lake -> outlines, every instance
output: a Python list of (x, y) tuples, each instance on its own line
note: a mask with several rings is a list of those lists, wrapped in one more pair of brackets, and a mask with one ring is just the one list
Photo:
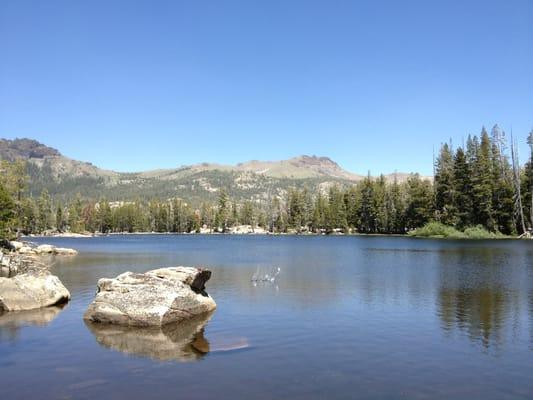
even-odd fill
[[(126, 235), (94, 238), (34, 238), (35, 242), (79, 249), (78, 257), (51, 258), (54, 272), (71, 292), (72, 301), (63, 308), (52, 308), (23, 313), (6, 313), (0, 316), (0, 380), (3, 399), (144, 399), (148, 398), (181, 399), (475, 399), (533, 399), (533, 241), (458, 241), (417, 239), (401, 237), (232, 236), (166, 235)], [(153, 333), (139, 330), (95, 329), (85, 324), (81, 316), (94, 297), (98, 278), (113, 277), (127, 270), (140, 272), (159, 267), (177, 265), (206, 266), (214, 272), (206, 288), (219, 306), (209, 320), (194, 321), (193, 326), (173, 327)], [(251, 282), (252, 276), (280, 267), (281, 271), (275, 282)]]

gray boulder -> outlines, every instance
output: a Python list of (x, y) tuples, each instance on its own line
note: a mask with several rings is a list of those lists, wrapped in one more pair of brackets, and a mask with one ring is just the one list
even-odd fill
[(30, 310), (65, 303), (70, 299), (70, 294), (57, 276), (50, 274), (46, 266), (31, 258), (19, 256), (2, 255), (0, 271), (0, 311), (15, 311)]
[(113, 279), (99, 279), (97, 293), (94, 300), (89, 306), (84, 316), (85, 321), (143, 327), (150, 326), (159, 326), (182, 321), (212, 311), (216, 308), (216, 302), (205, 292), (205, 282), (210, 278), (211, 274), (210, 270), (188, 267), (173, 267), (153, 270), (143, 273), (126, 272)]

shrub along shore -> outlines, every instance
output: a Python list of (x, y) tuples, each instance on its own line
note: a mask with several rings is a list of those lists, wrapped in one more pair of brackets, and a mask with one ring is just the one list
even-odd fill
[(503, 234), (498, 232), (490, 232), (482, 226), (468, 227), (461, 231), (453, 227), (437, 222), (431, 222), (421, 227), (409, 232), (408, 235), (412, 237), (433, 238), (460, 239), (511, 239), (516, 237)]

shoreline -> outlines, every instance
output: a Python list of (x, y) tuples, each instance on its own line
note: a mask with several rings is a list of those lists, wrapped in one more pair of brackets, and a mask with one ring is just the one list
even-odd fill
[(406, 234), (356, 233), (316, 233), (304, 232), (300, 233), (294, 232), (289, 232), (275, 233), (267, 231), (261, 231), (259, 232), (228, 232), (224, 233), (220, 232), (130, 232), (113, 232), (105, 234), (100, 233), (94, 234), (72, 234), (68, 233), (45, 235), (33, 235), (22, 236), (21, 239), (26, 239), (37, 238), (41, 239), (46, 238), (65, 238), (82, 239), (103, 237), (116, 236), (154, 236), (159, 235), (207, 236), (302, 236), (317, 237), (321, 236), (336, 237), (401, 237), (413, 239), (451, 240), (469, 241), (492, 240), (527, 240), (527, 238), (521, 238), (517, 236), (509, 236), (485, 238), (463, 238), (445, 237), (440, 235), (428, 236), (417, 236)]

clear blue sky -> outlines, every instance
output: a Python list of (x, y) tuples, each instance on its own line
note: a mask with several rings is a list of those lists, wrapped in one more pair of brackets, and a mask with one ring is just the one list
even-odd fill
[[(290, 1), (201, 1), (45, 1), (3, 0), (0, 4), (0, 138), (31, 137), (59, 149), (66, 155), (112, 169), (127, 171), (176, 166), (204, 161), (235, 163), (251, 159), (282, 159), (301, 154), (327, 155), (352, 172), (416, 171), (431, 174), (432, 149), (450, 137), (459, 144), (465, 135), (479, 133), (482, 124), (489, 128), (496, 122), (509, 132), (510, 127), (523, 143), (533, 124), (533, 0), (473, 1)], [(523, 156), (528, 146), (521, 146)]]

